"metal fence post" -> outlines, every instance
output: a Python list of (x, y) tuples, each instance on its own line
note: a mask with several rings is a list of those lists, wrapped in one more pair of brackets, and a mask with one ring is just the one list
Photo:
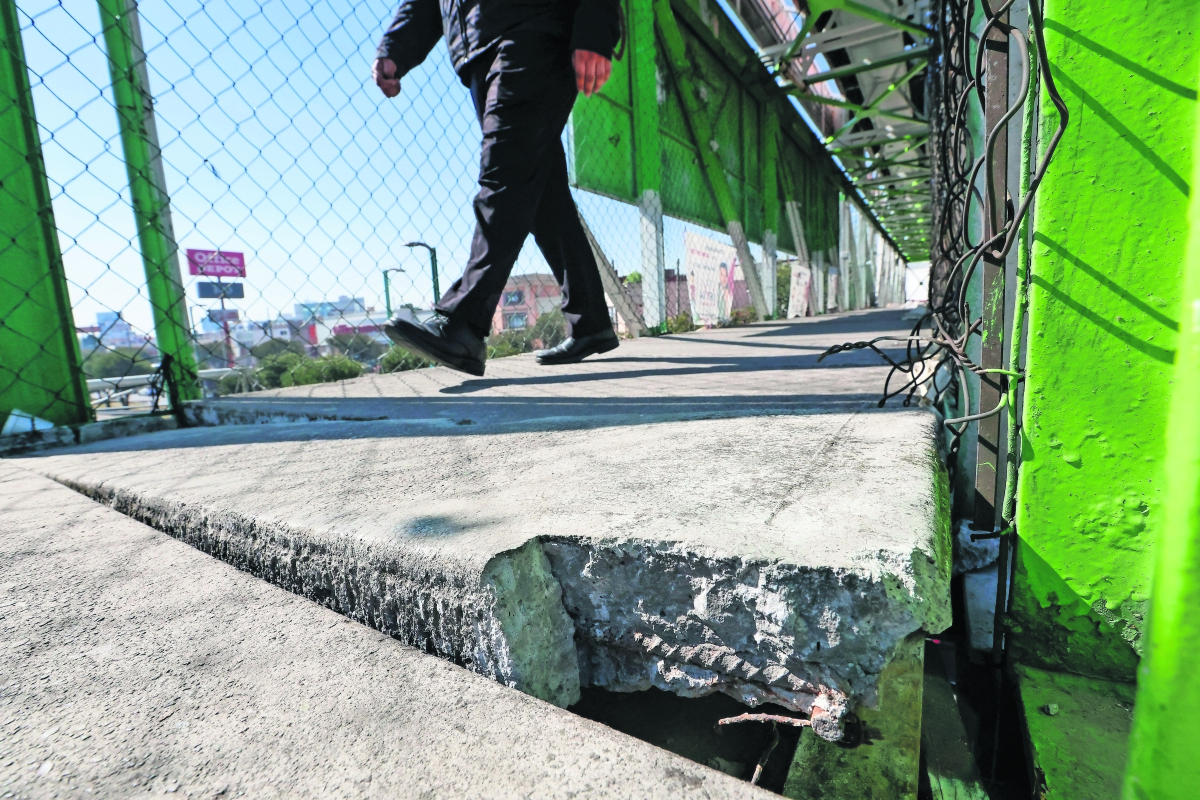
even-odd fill
[(57, 424), (84, 423), (92, 416), (64, 271), (31, 92), (15, 0), (0, 0), (0, 92), (4, 93), (0, 115), (0, 262), (4, 263), (0, 283), (0, 423), (15, 409)]
[(778, 148), (779, 120), (774, 108), (768, 106), (764, 111), (761, 129), (761, 160), (763, 195), (763, 235), (762, 239), (763, 259), (762, 275), (766, 302), (772, 317), (779, 317), (777, 274), (777, 231), (780, 217)]
[(173, 411), (179, 414), (182, 401), (201, 398), (195, 355), (191, 345), (187, 309), (155, 121), (155, 115), (138, 20), (136, 0), (97, 0), (108, 58), (133, 208), (154, 322), (158, 349), (163, 358), (163, 368)]
[[(983, 297), (980, 365), (986, 369), (1002, 369), (1004, 365), (1004, 325), (1005, 259), (995, 257), (996, 247), (986, 247), (982, 263), (982, 287)], [(997, 524), (997, 485), (1000, 450), (1001, 416), (997, 414), (978, 421), (974, 523), (977, 529), (991, 531)], [(1004, 28), (992, 25), (980, 46), (985, 49), (984, 122), (988, 137), (999, 127), (1008, 107), (1008, 33)], [(1008, 137), (1002, 132), (994, 140), (986, 169), (991, 173), (984, 176), (989, 191), (985, 193), (984, 240), (990, 239), (1003, 227), (1008, 169)], [(979, 413), (998, 407), (1003, 393), (999, 374), (980, 375)], [(1002, 543), (1001, 567), (1005, 566), (1007, 558), (1006, 544)], [(1008, 17), (1006, 13), (998, 18), (1001, 24), (1007, 23)], [(1002, 635), (997, 628), (997, 640)]]
[(661, 139), (656, 55), (657, 43), (654, 27), (653, 0), (629, 0), (629, 28), (634, 130), (633, 151), (636, 189), (638, 200), (642, 282), (643, 319), (648, 329), (665, 331), (667, 316), (663, 213), (661, 194)]
[(663, 40), (665, 54), (679, 91), (683, 112), (693, 136), (703, 170), (707, 178), (722, 219), (737, 253), (750, 298), (760, 318), (767, 318), (770, 314), (759, 273), (751, 253), (743, 224), (738, 213), (724, 168), (714, 149), (716, 142), (712, 130), (712, 122), (705, 113), (699, 95), (694, 89), (691, 77), (693, 66), (687, 53), (686, 44), (678, 26), (669, 0), (653, 0), (655, 21)]

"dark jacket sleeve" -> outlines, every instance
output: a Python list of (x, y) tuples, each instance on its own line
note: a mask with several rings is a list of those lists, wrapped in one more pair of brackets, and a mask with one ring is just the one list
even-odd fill
[(580, 0), (574, 19), (571, 48), (590, 51), (610, 59), (622, 34), (621, 11), (621, 0)]
[(402, 77), (424, 61), (443, 33), (439, 0), (403, 0), (392, 22), (387, 29), (377, 50), (377, 58), (389, 58), (397, 64), (396, 78)]

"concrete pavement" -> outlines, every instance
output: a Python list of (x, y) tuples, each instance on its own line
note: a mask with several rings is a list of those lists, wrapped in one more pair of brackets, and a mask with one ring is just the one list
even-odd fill
[[(898, 643), (916, 630), (939, 631), (950, 623), (948, 513), (934, 417), (925, 411), (872, 411), (863, 396), (883, 382), (878, 366), (817, 367), (809, 363), (826, 345), (899, 327), (897, 312), (878, 312), (825, 321), (760, 326), (628, 343), (611, 358), (547, 371), (520, 357), (495, 362), (507, 369), (544, 371), (485, 384), (440, 369), (208, 402), (196, 416), (241, 414), (243, 419), (287, 419), (289, 408), (365, 409), (319, 392), (362, 399), (389, 380), (441, 382), (443, 388), (415, 397), (367, 397), (385, 419), (192, 428), (104, 442), (20, 462), (240, 567), (403, 640), (560, 706), (573, 703), (581, 683), (627, 691), (655, 686), (688, 696), (721, 690), (751, 704), (770, 701), (813, 715), (817, 733), (836, 739), (840, 720), (854, 704), (873, 702), (880, 672)], [(683, 374), (641, 365), (673, 358), (710, 358), (709, 367), (685, 366)], [(824, 400), (814, 405), (802, 400), (816, 387)], [(552, 393), (546, 402), (531, 393), (531, 384)]]
[(189, 414), (196, 423), (285, 421), (299, 419), (404, 419), (415, 425), (448, 429), (467, 424), (499, 424), (557, 428), (587, 424), (630, 424), (640, 419), (675, 419), (715, 416), (847, 410), (871, 407), (878, 399), (888, 370), (874, 353), (862, 351), (840, 354), (818, 363), (819, 355), (831, 345), (887, 334), (907, 335), (911, 326), (898, 309), (764, 323), (623, 342), (617, 351), (573, 365), (543, 367), (527, 355), (489, 360), (485, 377), (473, 378), (441, 367), (365, 377), (350, 381), (263, 391), (189, 404)]
[(749, 798), (770, 796), (757, 788), (549, 705), (417, 650), (237, 570), (44, 478), (3, 461), (0, 474), (0, 795), (25, 798), (76, 797), (446, 797)]

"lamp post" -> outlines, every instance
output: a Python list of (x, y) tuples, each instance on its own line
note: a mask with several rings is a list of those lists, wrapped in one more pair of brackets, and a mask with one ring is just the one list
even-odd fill
[(405, 246), (409, 248), (418, 247), (424, 247), (429, 251), (430, 255), (431, 263), (432, 285), (435, 305), (440, 299), (439, 279), (438, 274), (436, 248), (429, 245), (423, 242), (407, 242)]
[(390, 295), (390, 281), (388, 273), (393, 272), (403, 272), (403, 268), (388, 268), (381, 271), (383, 278), (386, 311), (389, 318), (392, 316), (392, 311)]

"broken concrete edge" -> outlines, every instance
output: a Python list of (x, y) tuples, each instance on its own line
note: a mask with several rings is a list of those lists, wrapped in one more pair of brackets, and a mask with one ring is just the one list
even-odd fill
[(135, 797), (161, 795), (196, 798), (461, 797), (578, 797), (638, 800), (645, 797), (768, 798), (764, 790), (580, 716), (571, 714), (418, 651), (250, 576), (27, 470), (15, 461), (0, 462), (0, 615), (6, 640), (0, 650), (0, 783), (11, 797)]
[(54, 448), (88, 444), (100, 441), (163, 431), (174, 430), (179, 427), (178, 420), (173, 414), (142, 415), (105, 420), (91, 423), (63, 426), (0, 437), (0, 458), (29, 454)]
[(579, 700), (579, 686), (572, 623), (561, 605), (561, 590), (550, 574), (544, 553), (536, 540), (492, 559), (484, 569), (484, 580), (454, 572), (452, 564), (441, 570), (415, 570), (396, 552), (346, 536), (324, 541), (282, 521), (255, 518), (233, 512), (202, 509), (185, 503), (147, 497), (100, 483), (91, 484), (44, 472), (50, 478), (137, 521), (183, 541), (243, 571), (305, 597), (404, 642), (563, 708)]
[[(414, 573), (405, 555), (349, 537), (319, 539), (277, 520), (256, 519), (228, 511), (213, 511), (46, 473), (51, 478), (142, 523), (187, 542), (202, 551), (398, 639), (563, 708), (577, 702), (581, 682), (622, 692), (654, 687), (685, 696), (702, 696), (718, 690), (752, 706), (768, 702), (810, 715), (816, 734), (831, 741), (842, 736), (841, 721), (853, 703), (874, 704), (873, 676), (865, 670), (850, 679), (824, 664), (791, 658), (792, 671), (780, 664), (757, 666), (728, 647), (703, 644), (690, 647), (672, 646), (653, 635), (606, 637), (579, 599), (597, 593), (597, 585), (567, 580), (564, 561), (582, 558), (597, 572), (597, 563), (623, 560), (630, 556), (678, 559), (685, 550), (676, 543), (624, 541), (608, 545), (541, 536), (491, 558), (479, 576), (455, 574), (453, 564)], [(893, 594), (903, 589), (834, 570), (809, 570), (804, 580), (828, 580), (845, 586), (847, 593)], [(773, 570), (793, 574), (779, 585), (794, 584), (800, 569), (779, 564), (737, 562), (737, 566), (721, 570), (731, 582), (748, 571)], [(916, 621), (905, 629), (884, 631), (894, 643), (878, 660), (880, 671), (889, 663), (900, 641), (922, 626)], [(609, 570), (601, 576), (621, 582), (635, 592), (647, 590)], [(934, 560), (922, 553), (916, 563)]]
[(917, 631), (898, 643), (891, 659), (879, 677), (879, 697), (876, 706), (856, 705), (843, 742), (830, 742), (803, 730), (782, 793), (784, 797), (800, 800), (859, 800), (863, 798), (895, 798), (899, 800), (916, 800), (919, 781), (924, 683), (925, 633)]

